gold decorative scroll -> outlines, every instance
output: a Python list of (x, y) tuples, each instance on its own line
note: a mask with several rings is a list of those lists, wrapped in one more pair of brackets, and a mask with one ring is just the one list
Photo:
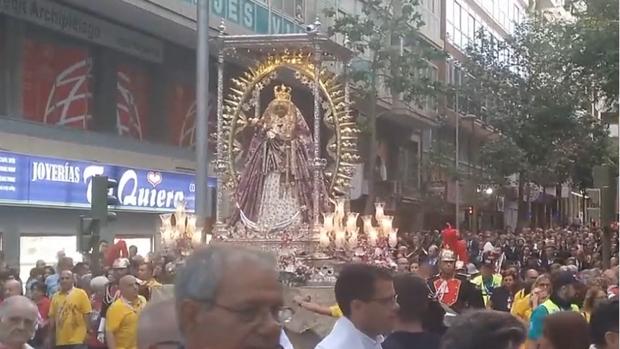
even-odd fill
[[(250, 68), (239, 77), (232, 79), (232, 86), (224, 101), (223, 112), (223, 158), (227, 164), (224, 179), (224, 185), (233, 192), (238, 182), (238, 172), (236, 168), (236, 162), (242, 151), (237, 136), (248, 124), (248, 118), (245, 114), (249, 105), (255, 105), (255, 90), (260, 89), (268, 85), (274, 80), (279, 69), (287, 68), (295, 72), (295, 77), (305, 85), (311, 87), (314, 81), (314, 67), (312, 55), (307, 53), (285, 51), (281, 53), (270, 56), (263, 61)], [(357, 142), (359, 131), (353, 118), (349, 113), (349, 107), (345, 100), (344, 89), (334, 74), (324, 69), (320, 74), (320, 89), (323, 101), (322, 106), (324, 117), (323, 122), (333, 135), (328, 141), (326, 152), (330, 159), (328, 167), (324, 174), (326, 178), (330, 195), (343, 194), (348, 190), (354, 166), (360, 159), (357, 150)]]

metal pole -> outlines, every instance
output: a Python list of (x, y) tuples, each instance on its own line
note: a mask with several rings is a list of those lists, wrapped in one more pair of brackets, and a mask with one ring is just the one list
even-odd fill
[(196, 149), (196, 212), (198, 224), (205, 226), (209, 214), (208, 210), (211, 199), (208, 193), (208, 187), (207, 183), (208, 179), (208, 99), (209, 75), (209, 48), (208, 44), (209, 28), (209, 0), (199, 0), (197, 6), (197, 44), (196, 57), (197, 61), (196, 82), (196, 101), (197, 105), (196, 122), (196, 139), (195, 143)]
[(455, 75), (455, 81), (456, 85), (455, 94), (455, 157), (455, 169), (456, 173), (455, 182), (455, 227), (458, 231), (460, 227), (459, 214), (460, 216), (460, 198), (459, 175), (459, 109), (459, 98), (460, 78), (461, 72), (457, 68), (456, 64), (454, 69)]
[(268, 34), (272, 34), (272, 0), (268, 0)]

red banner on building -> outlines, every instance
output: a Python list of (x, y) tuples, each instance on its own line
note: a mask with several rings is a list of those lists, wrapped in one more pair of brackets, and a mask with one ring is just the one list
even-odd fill
[(22, 109), (25, 119), (53, 125), (66, 126), (83, 129), (89, 129), (89, 125), (92, 114), (92, 62), (87, 49), (71, 46), (63, 46), (50, 42), (29, 39), (24, 40), (23, 53)]
[[(189, 147), (194, 146), (195, 142), (196, 120), (196, 97), (194, 85), (178, 82), (174, 82), (169, 85), (167, 92), (167, 115), (168, 125), (170, 132), (170, 142), (176, 146), (185, 147)], [(214, 94), (209, 94), (209, 131), (211, 135), (216, 132), (216, 98)]]
[(147, 135), (148, 129), (147, 125), (150, 105), (149, 101), (150, 87), (151, 81), (146, 70), (133, 65), (119, 65), (117, 69), (117, 129), (119, 134), (133, 137), (139, 140), (145, 139)]
[(173, 145), (184, 147), (189, 147), (195, 144), (195, 124), (196, 114), (195, 89), (193, 85), (177, 82), (171, 83), (167, 91), (167, 117), (170, 141)]

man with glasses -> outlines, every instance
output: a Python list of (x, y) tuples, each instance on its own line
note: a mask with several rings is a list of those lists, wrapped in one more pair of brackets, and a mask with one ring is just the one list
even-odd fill
[(207, 248), (198, 250), (186, 259), (185, 265), (177, 274), (175, 286), (176, 312), (185, 349), (209, 349), (278, 348), (282, 325), (292, 313), (283, 307), (283, 290), (279, 282), (274, 258), (270, 255), (236, 246), (211, 245)]
[(106, 319), (106, 336), (107, 344), (109, 349), (137, 349), (137, 331), (138, 319), (146, 303), (145, 297), (138, 295), (138, 281), (133, 275), (126, 275), (120, 279), (119, 284), (120, 296), (108, 309)]
[(392, 277), (389, 271), (372, 265), (364, 264), (351, 264), (344, 267), (340, 273), (335, 286), (335, 296), (343, 315), (335, 324), (330, 334), (317, 345), (315, 349), (380, 349), (384, 334), (391, 332), (396, 316), (397, 300)]
[(33, 349), (26, 342), (31, 339), (35, 332), (38, 315), (38, 310), (36, 305), (29, 299), (21, 295), (17, 295), (4, 300), (0, 305), (0, 348), (5, 349)]

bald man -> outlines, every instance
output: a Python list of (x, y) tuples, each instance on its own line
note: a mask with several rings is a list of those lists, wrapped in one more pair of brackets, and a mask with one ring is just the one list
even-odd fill
[(25, 343), (32, 338), (35, 331), (38, 314), (38, 308), (32, 301), (25, 297), (20, 295), (16, 295), (6, 299), (0, 305), (0, 347), (10, 349), (27, 349), (32, 348)]
[(80, 289), (74, 287), (74, 278), (73, 273), (69, 270), (62, 270), (59, 275), (60, 291), (56, 292), (51, 300), (49, 312), (49, 329), (47, 342), (48, 346), (52, 346), (54, 341), (56, 347), (71, 346), (82, 346), (85, 342), (92, 309), (89, 297), (84, 290)]
[(106, 326), (106, 339), (109, 349), (137, 349), (137, 329), (139, 316), (146, 304), (146, 299), (138, 294), (138, 281), (133, 275), (127, 275), (120, 278), (119, 285), (120, 297), (107, 309), (105, 328)]
[(153, 303), (148, 304), (141, 313), (138, 323), (137, 337), (138, 349), (176, 349), (181, 342), (181, 337), (177, 321), (175, 309), (175, 300), (173, 298)]
[(20, 281), (14, 279), (10, 279), (5, 282), (4, 287), (4, 297), (5, 299), (13, 296), (22, 295), (23, 290), (22, 289), (22, 285)]

